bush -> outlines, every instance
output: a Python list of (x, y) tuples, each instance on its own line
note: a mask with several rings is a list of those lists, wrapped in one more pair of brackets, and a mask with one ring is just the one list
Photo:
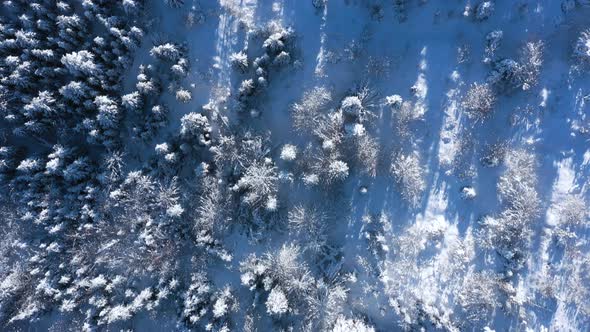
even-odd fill
[(517, 269), (521, 268), (527, 254), (533, 232), (533, 222), (538, 216), (540, 209), (540, 201), (535, 188), (537, 183), (536, 170), (536, 163), (534, 154), (524, 150), (512, 150), (507, 153), (505, 159), (506, 170), (498, 182), (498, 193), (501, 201), (507, 207), (497, 217), (487, 216), (481, 222), (483, 227), (480, 237), (483, 247), (495, 249), (501, 256), (507, 260), (507, 265)]

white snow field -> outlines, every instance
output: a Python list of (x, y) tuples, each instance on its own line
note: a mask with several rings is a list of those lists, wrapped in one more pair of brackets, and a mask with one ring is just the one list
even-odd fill
[(7, 0), (0, 3), (0, 289), (0, 331), (590, 331), (590, 257), (588, 199), (590, 167), (590, 2), (583, 0)]

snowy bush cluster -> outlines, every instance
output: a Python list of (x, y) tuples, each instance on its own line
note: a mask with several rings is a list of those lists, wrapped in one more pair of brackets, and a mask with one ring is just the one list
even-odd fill
[(590, 152), (588, 148), (590, 77), (590, 10), (589, 1), (406, 1), (106, 0), (2, 0), (0, 4), (0, 331), (353, 331), (587, 331), (590, 324), (590, 219), (588, 201)]

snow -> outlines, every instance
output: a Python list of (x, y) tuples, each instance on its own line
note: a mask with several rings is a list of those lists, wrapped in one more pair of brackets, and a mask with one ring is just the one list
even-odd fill
[[(590, 160), (588, 104), (590, 89), (587, 70), (575, 57), (588, 57), (590, 41), (583, 39), (590, 8), (581, 1), (530, 0), (514, 1), (242, 0), (186, 1), (176, 10), (156, 0), (146, 2), (146, 13), (154, 20), (123, 81), (124, 105), (134, 107), (133, 93), (139, 64), (178, 59), (182, 54), (172, 43), (185, 46), (189, 67), (186, 76), (154, 98), (169, 106), (169, 123), (147, 142), (125, 141), (126, 171), (153, 170), (154, 187), (162, 187), (167, 178), (179, 178), (183, 192), (152, 215), (137, 214), (129, 233), (117, 233), (117, 239), (102, 245), (105, 251), (122, 245), (125, 235), (141, 233), (141, 238), (128, 242), (135, 247), (144, 242), (159, 264), (168, 258), (150, 247), (167, 236), (164, 229), (187, 227), (173, 240), (181, 245), (169, 248), (182, 280), (196, 268), (210, 276), (212, 290), (230, 285), (239, 305), (235, 311), (223, 297), (202, 299), (213, 330), (240, 329), (247, 314), (261, 331), (304, 326), (305, 302), (321, 302), (315, 292), (313, 301), (281, 287), (263, 264), (256, 273), (240, 273), (241, 263), (253, 254), (266, 258), (311, 235), (324, 235), (330, 245), (321, 260), (305, 249), (299, 257), (309, 268), (304, 276), (344, 286), (348, 300), (328, 325), (336, 331), (366, 331), (420, 328), (427, 330), (583, 330), (590, 322), (590, 304), (572, 290), (580, 284), (589, 288), (588, 280), (566, 279), (572, 270), (583, 272), (582, 257), (588, 258), (587, 228), (575, 228), (575, 245), (558, 246), (556, 239), (563, 230), (563, 205), (574, 196), (586, 201)], [(495, 252), (480, 245), (484, 216), (495, 220), (512, 206), (499, 196), (498, 186), (509, 165), (500, 158), (496, 164), (484, 165), (481, 161), (489, 146), (500, 143), (510, 151), (521, 149), (534, 155), (535, 191), (541, 213), (530, 222), (532, 233), (523, 267), (516, 268)], [(526, 83), (511, 91), (494, 90), (496, 102), (484, 116), (473, 116), (463, 102), (472, 83), (500, 85), (508, 72), (518, 67), (518, 50), (525, 42), (544, 41), (544, 61), (537, 85)], [(338, 136), (321, 138), (299, 133), (293, 125), (293, 106), (315, 87), (330, 92), (320, 112), (341, 120)], [(155, 296), (143, 283), (147, 277), (133, 285), (137, 294), (133, 300), (116, 302), (99, 314), (106, 323), (129, 322), (128, 328), (151, 330), (176, 323), (174, 314), (156, 323), (142, 311)], [(247, 131), (265, 137), (263, 153), (226, 168), (209, 156), (221, 135), (240, 135)], [(472, 276), (488, 273), (496, 278), (502, 304), (477, 319), (462, 304)], [(297, 205), (319, 208), (329, 216), (320, 234), (293, 232), (285, 218)], [(216, 197), (220, 215), (198, 235), (203, 243), (191, 243), (204, 191), (214, 191), (202, 183), (210, 176), (224, 191)], [(26, 155), (13, 168), (23, 177), (40, 173), (68, 173), (60, 157), (47, 161)], [(85, 50), (67, 53), (60, 60), (67, 69), (89, 75), (97, 71), (95, 55)], [(107, 129), (120, 127), (115, 101), (99, 94), (94, 101), (101, 108), (97, 121)], [(355, 141), (373, 137), (379, 146), (374, 173), (362, 171), (367, 145), (356, 149)], [(277, 31), (258, 39), (257, 34), (271, 22), (293, 30), (294, 48), (285, 52), (285, 36)], [(264, 51), (273, 54), (272, 64), (253, 72), (253, 53), (260, 57)], [(8, 294), (18, 287), (15, 274), (2, 275), (1, 292)], [(112, 281), (100, 273), (87, 281), (90, 289), (100, 291)], [(49, 109), (39, 98), (52, 99), (41, 91), (24, 110)], [(129, 193), (114, 187), (105, 196), (114, 202), (128, 199)], [(188, 28), (182, 23), (186, 14), (196, 12), (204, 18)], [(30, 304), (15, 318), (23, 320), (39, 310)], [(378, 93), (368, 102), (361, 97), (359, 86)], [(63, 311), (77, 311), (72, 299), (60, 301)], [(51, 237), (64, 232), (61, 225), (48, 227)], [(43, 250), (59, 254), (62, 247), (55, 242)], [(502, 59), (506, 65), (493, 71), (492, 63)], [(22, 222), (42, 218), (24, 213)], [(544, 294), (546, 283), (555, 284), (550, 295)], [(12, 68), (18, 59), (6, 58), (5, 63)], [(45, 271), (31, 269), (26, 273), (42, 275)], [(499, 36), (491, 47), (487, 36)], [(326, 163), (307, 165), (326, 157)], [(151, 38), (167, 43), (151, 45)], [(178, 64), (172, 71), (183, 74)], [(64, 286), (72, 281), (61, 276)]]

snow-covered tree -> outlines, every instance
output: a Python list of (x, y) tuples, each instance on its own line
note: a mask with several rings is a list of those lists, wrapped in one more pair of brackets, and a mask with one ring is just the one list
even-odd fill
[(533, 232), (533, 223), (538, 216), (540, 205), (539, 197), (536, 188), (537, 183), (535, 158), (533, 154), (524, 150), (510, 150), (506, 156), (506, 170), (498, 182), (498, 192), (500, 199), (507, 207), (497, 216), (487, 216), (481, 222), (483, 227), (480, 238), (484, 247), (495, 249), (508, 261), (509, 265), (519, 268), (526, 257), (527, 250), (529, 246)]
[(499, 304), (500, 296), (500, 281), (498, 277), (488, 272), (470, 272), (463, 281), (462, 287), (458, 297), (458, 301), (462, 309), (465, 313), (465, 318), (470, 321), (476, 321), (483, 320), (491, 314)]
[(344, 331), (353, 332), (373, 332), (376, 330), (371, 326), (366, 324), (363, 320), (357, 319), (349, 319), (344, 316), (340, 316), (333, 327), (331, 332), (346, 332)]
[(285, 34), (281, 32), (277, 32), (272, 34), (264, 41), (263, 46), (266, 49), (270, 52), (274, 53), (278, 53), (282, 51), (285, 47), (284, 42), (285, 44)]
[(61, 59), (62, 64), (71, 72), (76, 75), (88, 75), (93, 76), (101, 72), (100, 66), (95, 63), (95, 55), (87, 50), (81, 50), (81, 51), (69, 53), (63, 56)]
[(292, 108), (293, 126), (299, 131), (305, 133), (311, 132), (317, 128), (322, 118), (322, 113), (328, 106), (332, 99), (330, 92), (325, 87), (316, 87), (309, 91), (305, 92), (301, 102), (294, 104)]
[(484, 63), (488, 63), (494, 60), (496, 52), (500, 46), (501, 41), (503, 37), (503, 30), (494, 30), (486, 35), (486, 42), (485, 53), (486, 55), (484, 59)]
[(153, 76), (152, 72), (153, 68), (150, 66), (146, 66), (140, 65), (139, 69), (139, 73), (137, 77), (138, 83), (137, 81), (136, 87), (139, 92), (145, 95), (156, 94), (160, 91), (160, 86), (157, 80)]
[(478, 20), (482, 21), (487, 19), (491, 16), (494, 11), (494, 2), (492, 1), (483, 1), (477, 5), (475, 9), (475, 18)]
[(557, 224), (554, 231), (555, 236), (563, 243), (566, 243), (579, 237), (576, 234), (587, 228), (589, 215), (587, 206), (583, 198), (577, 195), (570, 194), (565, 197), (559, 203), (557, 209), (558, 216), (557, 217)]
[(288, 212), (288, 225), (291, 234), (299, 237), (299, 242), (304, 251), (317, 255), (321, 254), (327, 244), (327, 237), (326, 230), (328, 222), (328, 218), (324, 212), (315, 207), (296, 206)]
[(183, 296), (182, 316), (191, 324), (196, 324), (207, 312), (213, 290), (212, 286), (204, 273), (196, 273), (191, 276), (191, 281), (189, 287)]
[(289, 306), (288, 300), (285, 294), (279, 287), (274, 287), (270, 292), (266, 301), (266, 306), (268, 314), (280, 316), (288, 312)]
[(380, 149), (378, 141), (374, 138), (368, 135), (360, 135), (360, 137), (355, 137), (352, 140), (352, 147), (355, 149), (354, 153), (355, 163), (360, 166), (363, 173), (373, 177), (376, 176)]
[(94, 121), (87, 121), (86, 126), (90, 132), (89, 133), (89, 139), (93, 142), (97, 142), (105, 145), (106, 146), (112, 146), (116, 144), (115, 139), (118, 135), (119, 131), (119, 125), (122, 118), (122, 114), (117, 103), (108, 96), (102, 95), (95, 97), (94, 102), (93, 102), (98, 112)]
[(521, 48), (519, 57), (521, 69), (520, 68), (521, 75), (520, 73), (521, 88), (524, 90), (528, 90), (537, 84), (543, 62), (543, 52), (545, 47), (543, 41), (538, 41), (534, 42), (528, 42)]
[(424, 173), (417, 155), (412, 153), (407, 155), (401, 154), (394, 156), (391, 167), (391, 171), (398, 185), (402, 197), (411, 207), (415, 207), (420, 203), (423, 192), (426, 188), (426, 184), (424, 178)]
[(176, 8), (178, 8), (184, 5), (184, 0), (164, 0), (165, 3), (171, 7)]
[(78, 106), (82, 106), (85, 101), (92, 99), (94, 92), (86, 83), (79, 81), (72, 81), (59, 89), (59, 93), (67, 100), (73, 103)]
[(163, 60), (169, 61), (173, 62), (179, 60), (182, 54), (181, 50), (178, 46), (171, 43), (165, 43), (153, 47), (150, 51), (150, 55), (158, 59)]
[(487, 78), (487, 82), (500, 88), (510, 90), (519, 87), (520, 83), (520, 66), (515, 60), (511, 59), (503, 59), (492, 63), (492, 70)]
[(470, 87), (463, 101), (463, 105), (465, 108), (473, 113), (475, 117), (483, 117), (487, 115), (493, 109), (496, 99), (494, 92), (488, 84), (483, 84), (473, 83)]
[(492, 63), (492, 70), (487, 79), (488, 83), (503, 91), (510, 91), (515, 89), (528, 90), (537, 83), (543, 62), (543, 55), (544, 43), (540, 41), (526, 43), (519, 51), (519, 62), (511, 59), (503, 59)]
[(251, 96), (255, 93), (256, 89), (256, 85), (253, 79), (248, 79), (243, 81), (240, 85), (239, 92), (240, 97), (245, 98)]
[(185, 115), (181, 118), (181, 122), (180, 135), (184, 138), (189, 140), (193, 140), (197, 143), (202, 146), (206, 146), (210, 145), (211, 139), (211, 127), (207, 118), (207, 117), (199, 113), (192, 112)]
[(288, 65), (291, 61), (291, 57), (289, 53), (284, 51), (282, 51), (274, 58), (273, 63), (273, 65), (279, 67), (284, 67)]
[(292, 161), (296, 159), (297, 157), (297, 147), (294, 145), (289, 144), (285, 144), (282, 149), (281, 151), (280, 158), (283, 160), (288, 161)]
[(349, 174), (349, 168), (347, 164), (343, 161), (339, 160), (333, 160), (328, 163), (328, 167), (326, 171), (326, 181), (330, 183), (332, 182), (339, 181), (343, 180), (347, 178)]
[(268, 200), (273, 198), (277, 190), (278, 176), (276, 168), (269, 160), (269, 162), (255, 162), (247, 167), (243, 175), (239, 180), (237, 184), (239, 190), (244, 191), (242, 198), (245, 203), (254, 207), (258, 207), (268, 202)]
[(581, 32), (576, 42), (574, 49), (574, 57), (578, 58), (581, 61), (586, 63), (590, 62), (590, 30), (586, 30)]
[(121, 103), (124, 108), (129, 111), (138, 111), (141, 109), (143, 100), (142, 100), (141, 96), (138, 91), (136, 91), (131, 93), (123, 95), (121, 98)]
[(230, 56), (230, 60), (232, 64), (233, 67), (243, 73), (247, 71), (249, 63), (248, 62), (248, 58), (246, 53), (242, 52), (237, 52), (239, 53), (234, 53)]

